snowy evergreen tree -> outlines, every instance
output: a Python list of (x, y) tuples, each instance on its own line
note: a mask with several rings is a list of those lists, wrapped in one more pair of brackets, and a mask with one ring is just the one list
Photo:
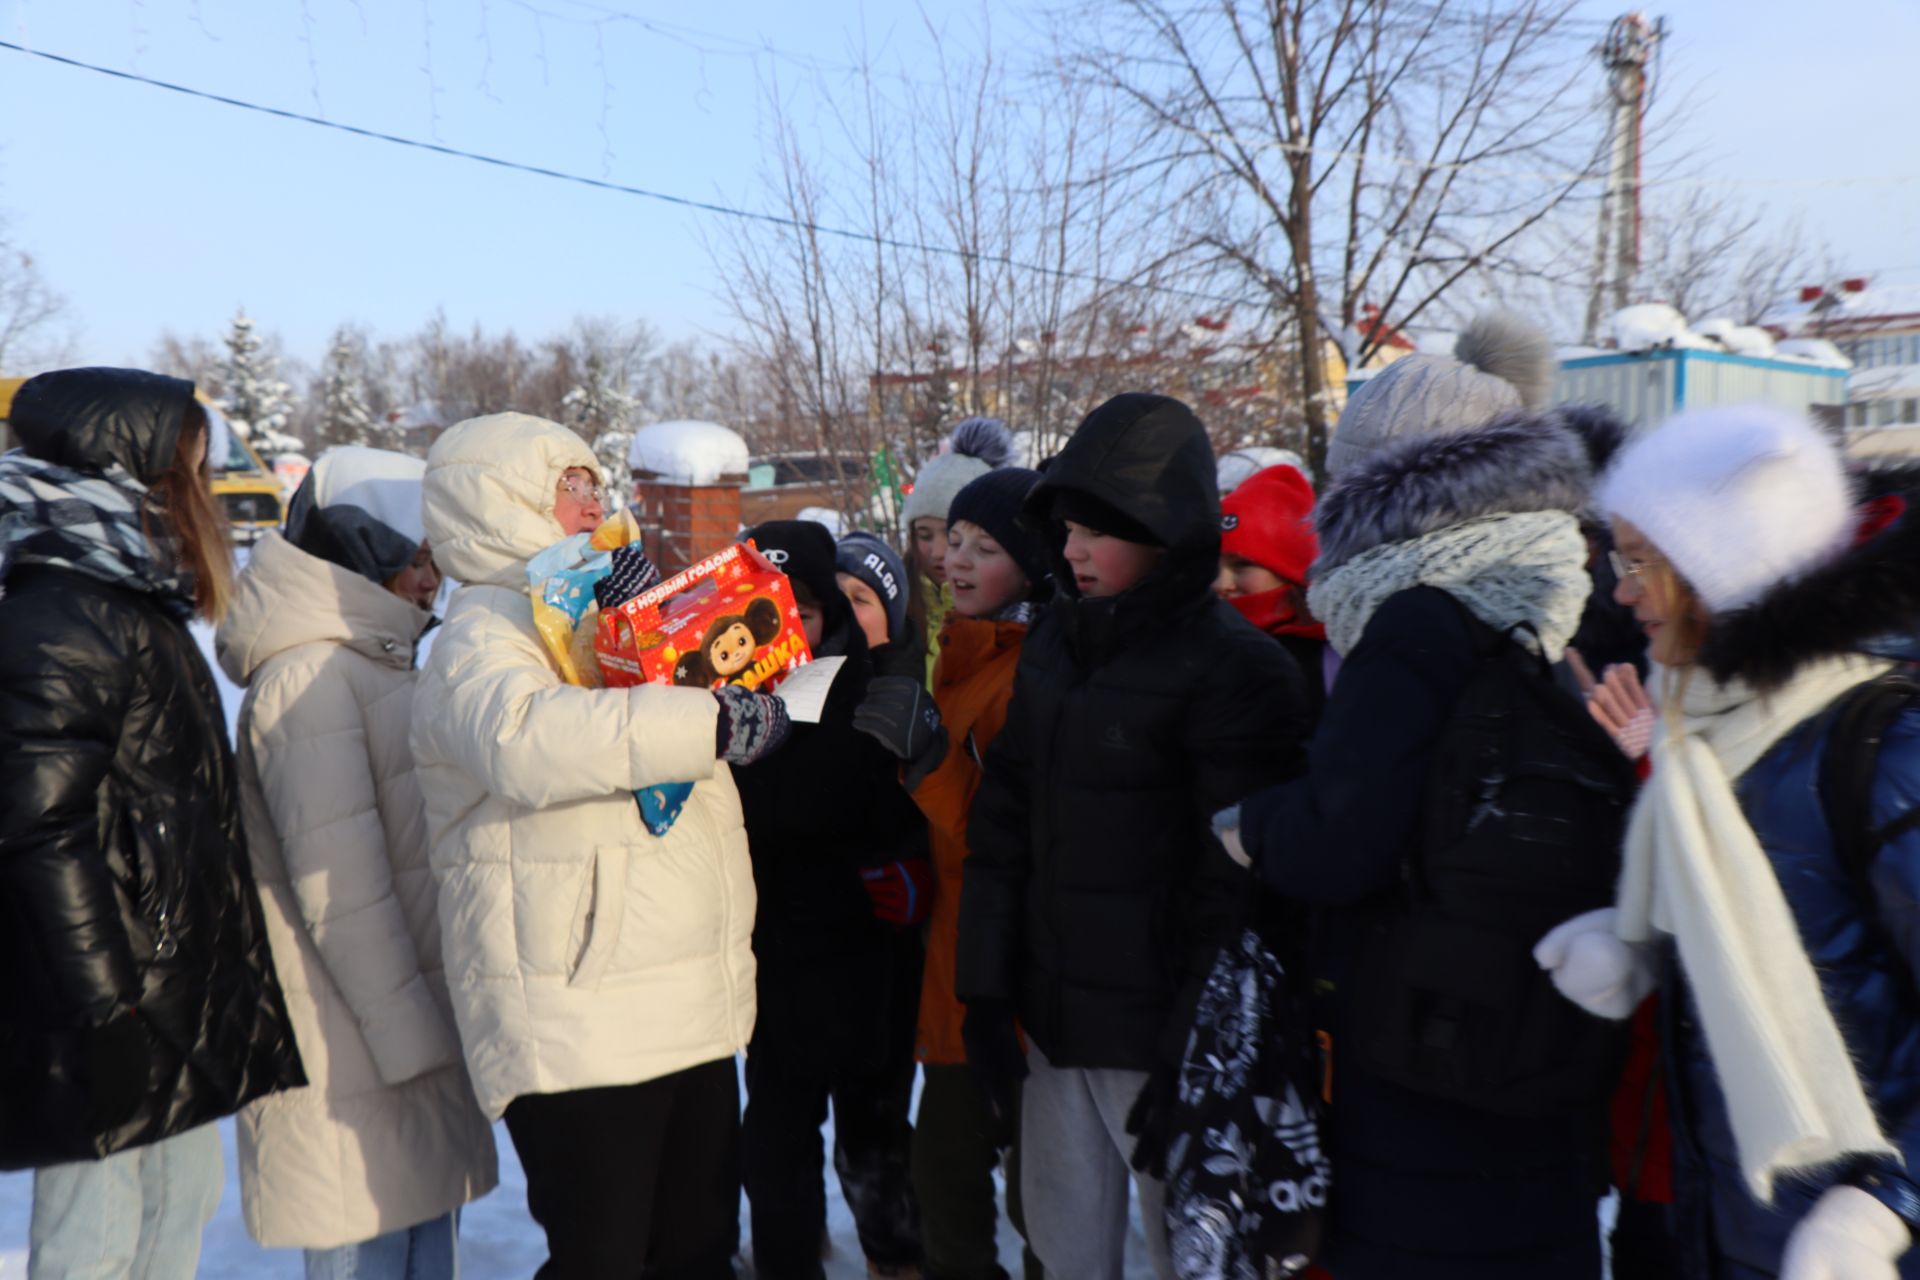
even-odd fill
[(324, 369), (321, 391), (322, 401), (318, 430), (322, 447), (345, 444), (392, 448), (393, 433), (383, 421), (377, 423), (367, 404), (364, 370), (364, 352), (352, 331), (343, 326), (334, 335)]
[(591, 443), (600, 462), (610, 507), (626, 505), (631, 496), (632, 486), (628, 452), (631, 445), (635, 400), (613, 377), (604, 353), (592, 348), (585, 354), (582, 378), (562, 399), (565, 421)]
[(290, 432), (293, 410), (291, 387), (279, 378), (277, 360), (265, 349), (244, 306), (237, 311), (224, 341), (228, 352), (222, 370), (225, 393), (221, 406), (236, 433), (249, 442), (268, 464), (279, 454), (303, 451), (304, 443)]

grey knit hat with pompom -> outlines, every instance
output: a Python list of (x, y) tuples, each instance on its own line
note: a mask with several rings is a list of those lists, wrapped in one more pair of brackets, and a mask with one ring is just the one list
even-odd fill
[(1505, 411), (1542, 406), (1551, 396), (1556, 364), (1549, 337), (1529, 322), (1510, 313), (1494, 312), (1475, 318), (1456, 341), (1452, 356), (1406, 355), (1372, 376), (1353, 392), (1338, 421), (1328, 447), (1327, 470), (1336, 479), (1384, 449), (1417, 438), (1448, 435), (1482, 426)]
[(1013, 446), (1012, 434), (1000, 419), (974, 416), (957, 424), (951, 433), (946, 448), (923, 464), (914, 479), (912, 491), (905, 498), (902, 521), (910, 526), (914, 519), (925, 517), (946, 520), (952, 500), (968, 482), (1011, 461)]

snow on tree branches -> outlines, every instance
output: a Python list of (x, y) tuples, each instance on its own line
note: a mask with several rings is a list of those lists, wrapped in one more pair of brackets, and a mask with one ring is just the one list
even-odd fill
[(305, 443), (290, 432), (293, 408), (291, 387), (278, 376), (278, 360), (265, 349), (254, 329), (253, 322), (242, 307), (237, 311), (224, 341), (228, 352), (222, 370), (225, 393), (221, 406), (234, 430), (270, 463), (279, 454), (302, 451)]

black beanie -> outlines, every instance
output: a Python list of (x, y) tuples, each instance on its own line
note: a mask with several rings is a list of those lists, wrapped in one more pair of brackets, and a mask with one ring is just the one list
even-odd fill
[(741, 542), (751, 540), (762, 554), (778, 569), (796, 583), (803, 583), (816, 598), (816, 603), (824, 606), (840, 595), (837, 584), (834, 539), (825, 526), (810, 520), (775, 520), (756, 525), (742, 535)]
[(1050, 565), (1042, 540), (1018, 520), (1023, 502), (1040, 479), (1038, 471), (1004, 466), (977, 477), (960, 489), (951, 502), (947, 515), (949, 528), (963, 519), (981, 528), (1009, 553), (1028, 579), (1032, 594), (1037, 596), (1050, 579)]
[(1087, 492), (1069, 488), (1060, 488), (1054, 492), (1049, 515), (1053, 521), (1069, 521), (1120, 539), (1149, 546), (1164, 547), (1165, 543), (1143, 523), (1126, 514), (1117, 507)]

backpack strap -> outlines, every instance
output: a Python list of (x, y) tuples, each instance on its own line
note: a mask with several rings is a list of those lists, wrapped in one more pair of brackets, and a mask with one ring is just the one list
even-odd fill
[(1920, 825), (1920, 806), (1876, 827), (1872, 819), (1872, 792), (1884, 737), (1898, 716), (1920, 698), (1920, 684), (1911, 669), (1903, 666), (1862, 684), (1845, 695), (1832, 713), (1817, 787), (1839, 859), (1848, 876), (1864, 894), (1869, 891), (1869, 875), (1873, 860), (1888, 841)]
[(1910, 1008), (1920, 1007), (1920, 981), (1902, 955), (1896, 940), (1876, 911), (1870, 876), (1873, 860), (1888, 841), (1920, 825), (1920, 807), (1913, 808), (1880, 826), (1873, 826), (1871, 800), (1884, 738), (1891, 725), (1905, 709), (1920, 700), (1920, 684), (1911, 665), (1904, 664), (1848, 692), (1833, 713), (1817, 787), (1839, 862), (1865, 905), (1865, 926), (1887, 953)]

